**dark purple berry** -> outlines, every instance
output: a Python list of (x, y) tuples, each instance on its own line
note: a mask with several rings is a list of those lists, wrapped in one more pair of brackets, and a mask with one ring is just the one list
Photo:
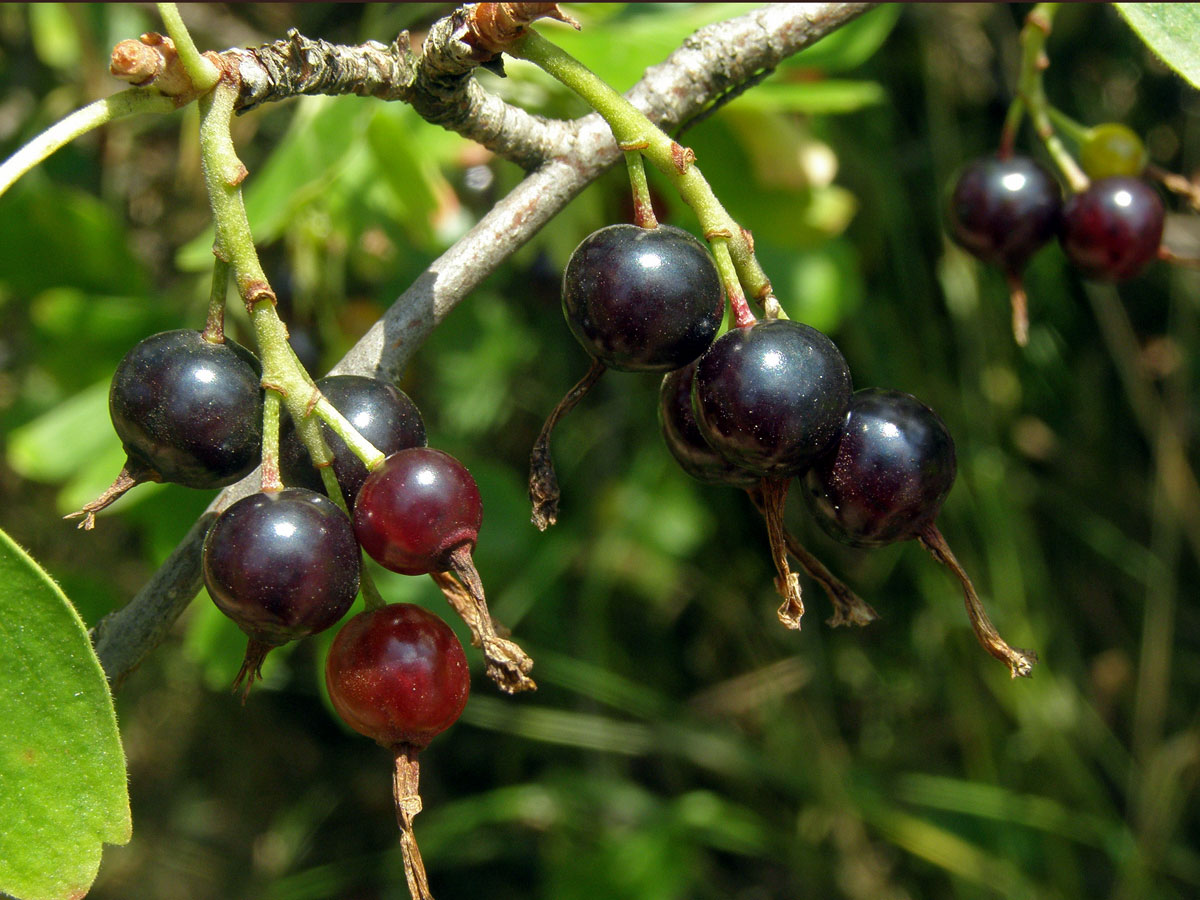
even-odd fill
[(1058, 227), (1061, 207), (1061, 193), (1058, 183), (1049, 172), (1029, 157), (1017, 155), (1008, 158), (982, 157), (967, 164), (957, 177), (949, 204), (948, 215), (951, 236), (963, 247), (978, 258), (1012, 273), (1019, 273), (1033, 254), (1053, 237)]
[(1087, 277), (1115, 281), (1132, 278), (1157, 256), (1164, 226), (1164, 207), (1156, 191), (1143, 180), (1127, 176), (1114, 176), (1093, 182), (1090, 187), (1068, 199), (1064, 208), (1060, 242), (1070, 262)]
[(605, 227), (586, 237), (572, 253), (563, 275), (562, 306), (569, 327), (589, 354), (611, 368), (626, 371), (667, 371), (684, 365), (701, 355), (714, 339), (722, 321), (724, 302), (720, 277), (706, 247), (686, 231), (665, 224), (649, 229), (626, 223)]
[(701, 434), (696, 424), (691, 398), (692, 385), (696, 364), (694, 362), (664, 375), (660, 390), (659, 421), (666, 446), (683, 470), (693, 477), (708, 483), (747, 487), (757, 483), (759, 477), (733, 464), (713, 450)]
[(223, 512), (211, 526), (204, 542), (202, 564), (204, 582), (215, 604), (250, 637), (246, 660), (237, 682), (247, 675), (252, 683), (268, 649), (322, 631), (337, 622), (350, 608), (358, 591), (361, 557), (350, 519), (330, 499), (306, 489), (287, 489), (279, 492), (259, 493), (241, 499)]
[(114, 374), (109, 396), (110, 417), (131, 461), (153, 472), (141, 480), (162, 480), (196, 488), (217, 488), (233, 483), (251, 471), (260, 460), (262, 437), (262, 394), (259, 362), (244, 348), (227, 338), (223, 343), (210, 343), (198, 331), (178, 330), (156, 334), (140, 342), (121, 360)]
[[(420, 412), (408, 396), (393, 386), (377, 379), (354, 375), (333, 375), (320, 379), (315, 383), (327, 399), (363, 436), (386, 456), (403, 449), (426, 446), (426, 432)], [(304, 487), (324, 493), (321, 475), (313, 466), (308, 453), (296, 433), (294, 424), (289, 418), (280, 429), (280, 463), (282, 480), (290, 486)], [(326, 425), (321, 429), (334, 457), (332, 467), (347, 504), (352, 508), (359, 489), (367, 476), (367, 468)]]
[(877, 546), (916, 537), (933, 524), (957, 474), (954, 443), (944, 423), (934, 411), (909, 394), (891, 390), (865, 389), (854, 393), (840, 436), (832, 449), (813, 464), (803, 480), (806, 503), (820, 525), (835, 538), (859, 547)]
[(482, 518), (482, 503), (476, 483), (466, 468), (448, 453), (430, 448), (411, 448), (391, 455), (369, 475), (359, 492), (354, 511), (354, 530), (364, 550), (385, 568), (405, 574), (417, 575), (450, 570), (454, 551), (474, 548)]
[(756, 474), (780, 477), (801, 473), (835, 439), (842, 425), (852, 390), (850, 372), (835, 343), (815, 328), (788, 320), (768, 320), (732, 330), (721, 336), (697, 363), (692, 389), (693, 407), (699, 431), (710, 446), (729, 461)]

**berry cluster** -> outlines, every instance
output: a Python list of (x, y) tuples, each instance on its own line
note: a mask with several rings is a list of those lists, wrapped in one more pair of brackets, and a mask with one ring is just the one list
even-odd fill
[(1120, 282), (1136, 276), (1159, 255), (1165, 217), (1164, 206), (1156, 191), (1140, 177), (1146, 155), (1137, 136), (1122, 126), (1111, 123), (1090, 129), (1079, 147), (1082, 166), (1093, 180), (1064, 201), (1057, 181), (1045, 168), (1027, 156), (1016, 154), (982, 157), (965, 165), (954, 182), (947, 213), (950, 235), (958, 244), (978, 258), (1003, 270), (1011, 290), (1014, 338), (1023, 346), (1028, 340), (1027, 302), (1021, 275), (1031, 256), (1056, 236), (1070, 264), (1088, 278)]
[[(853, 390), (850, 371), (837, 345), (818, 330), (784, 318), (751, 319), (717, 336), (723, 304), (721, 276), (704, 246), (685, 232), (666, 226), (618, 225), (592, 233), (572, 254), (562, 280), (563, 313), (571, 330), (593, 360), (591, 369), (550, 415), (531, 455), (530, 491), (534, 522), (543, 529), (554, 521), (560, 496), (548, 452), (549, 434), (563, 413), (574, 406), (606, 368), (665, 373), (660, 390), (659, 416), (667, 448), (686, 472), (702, 481), (744, 488), (763, 514), (783, 600), (778, 616), (787, 627), (798, 628), (804, 610), (797, 577), (789, 569), (790, 554), (824, 587), (836, 608), (832, 624), (870, 622), (877, 614), (807, 552), (783, 524), (784, 504), (793, 479), (802, 479), (811, 514), (832, 536), (861, 547), (916, 538), (961, 578), (973, 627), (985, 649), (1007, 664), (1014, 675), (1028, 675), (1036, 656), (1010, 647), (996, 634), (975, 592), (934, 523), (955, 476), (954, 445), (938, 415), (911, 396), (893, 391)], [(995, 259), (1016, 259), (1014, 250)]]
[[(216, 606), (248, 635), (247, 651), (234, 683), (244, 701), (270, 649), (326, 630), (343, 619), (366, 581), (361, 550), (389, 570), (409, 575), (430, 574), (468, 624), (486, 657), (488, 675), (509, 692), (532, 689), (531, 662), (515, 643), (498, 637), (472, 557), (482, 519), (481, 494), (467, 469), (451, 455), (428, 447), (421, 413), (405, 394), (387, 383), (359, 376), (330, 376), (315, 383), (320, 393), (383, 457), (371, 470), (326, 423), (320, 427), (331, 452), (324, 476), (315, 471), (293, 421), (283, 426), (277, 458), (266, 451), (261, 367), (257, 359), (233, 341), (204, 332), (174, 331), (151, 336), (134, 347), (119, 364), (110, 391), (110, 415), (128, 458), (113, 486), (77, 514), (90, 529), (96, 513), (136, 484), (152, 479), (207, 489), (233, 484), (264, 459), (263, 489), (228, 506), (209, 527), (202, 549), (202, 579)], [(335, 637), (325, 668), (332, 705), (349, 726), (387, 747), (395, 757), (395, 797), (409, 881), (414, 897), (430, 896), (411, 824), (419, 808), (417, 753), (460, 716), (470, 689), (465, 653), (450, 627), (432, 613), (408, 604), (384, 605), (372, 589), (366, 593), (367, 610), (351, 619)], [(278, 468), (282, 480), (265, 474)]]

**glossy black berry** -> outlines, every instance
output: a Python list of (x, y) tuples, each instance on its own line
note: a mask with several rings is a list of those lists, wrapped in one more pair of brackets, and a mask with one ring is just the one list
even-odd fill
[(697, 363), (692, 390), (693, 408), (700, 433), (714, 450), (731, 462), (758, 475), (783, 476), (799, 474), (833, 442), (841, 427), (852, 391), (851, 376), (841, 352), (829, 337), (809, 326), (787, 320), (769, 320), (734, 329), (721, 336)]
[(136, 345), (119, 363), (110, 388), (109, 405), (112, 422), (131, 461), (152, 470), (151, 478), (198, 488), (214, 488), (231, 484), (250, 472), (260, 460), (262, 436), (262, 398), (260, 367), (254, 356), (235, 342), (210, 343), (198, 331), (178, 330), (153, 335)]
[(720, 277), (706, 247), (689, 233), (672, 226), (662, 225), (649, 229), (627, 223), (605, 227), (586, 237), (572, 253), (563, 275), (562, 306), (568, 325), (588, 353), (611, 368), (626, 371), (667, 371), (684, 365), (701, 355), (714, 339), (722, 321), (724, 301)]
[(349, 517), (328, 498), (306, 489), (288, 489), (276, 492), (254, 494), (240, 500), (223, 512), (212, 525), (203, 544), (202, 567), (204, 582), (215, 604), (247, 634), (251, 641), (240, 679), (248, 673), (252, 682), (268, 649), (321, 631), (336, 623), (351, 606), (358, 591), (361, 555)]
[(876, 546), (917, 537), (933, 523), (954, 481), (956, 472), (955, 445), (944, 423), (934, 411), (909, 394), (893, 390), (865, 389), (854, 393), (839, 437), (833, 448), (812, 465), (803, 480), (806, 503), (819, 524), (835, 538), (857, 546)]
[(748, 487), (758, 482), (759, 477), (733, 464), (713, 450), (701, 434), (697, 426), (692, 406), (691, 393), (696, 363), (694, 362), (664, 375), (660, 390), (659, 418), (662, 434), (667, 447), (682, 469), (694, 478), (709, 483)]
[(967, 164), (958, 175), (951, 195), (948, 212), (949, 231), (955, 241), (978, 258), (1013, 274), (1022, 270), (1030, 257), (1055, 235), (1061, 210), (1061, 193), (1058, 183), (1048, 171), (1029, 157), (1017, 155), (1008, 158), (982, 157)]
[[(420, 411), (407, 395), (393, 386), (377, 379), (354, 375), (334, 375), (319, 379), (315, 384), (335, 408), (372, 444), (386, 456), (403, 449), (427, 445), (426, 433)], [(285, 484), (324, 492), (321, 476), (312, 464), (308, 453), (296, 433), (294, 424), (290, 419), (281, 427), (280, 442), (281, 475)], [(332, 467), (347, 504), (352, 508), (356, 495), (367, 475), (366, 467), (326, 425), (321, 427), (334, 457)]]
[(1064, 207), (1060, 242), (1070, 262), (1087, 277), (1117, 281), (1133, 277), (1157, 256), (1164, 224), (1164, 207), (1156, 191), (1141, 179), (1123, 176), (1115, 176), (1093, 182), (1087, 189), (1071, 197)]

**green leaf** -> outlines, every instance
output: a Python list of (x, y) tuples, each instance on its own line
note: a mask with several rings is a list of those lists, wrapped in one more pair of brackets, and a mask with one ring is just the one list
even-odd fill
[(97, 874), (103, 843), (125, 844), (132, 835), (125, 766), (111, 695), (81, 619), (65, 596), (43, 570), (5, 534), (0, 531), (0, 722), (0, 809), (4, 810), (0, 839), (0, 891), (23, 900), (63, 900), (84, 897)]
[(1116, 8), (1132, 29), (1152, 51), (1194, 87), (1200, 88), (1200, 6), (1190, 3), (1116, 3)]
[(108, 406), (109, 383), (105, 381), (95, 384), (51, 409), (43, 415), (12, 431), (8, 439), (7, 459), (10, 466), (25, 478), (49, 482), (61, 481), (75, 473), (104, 450), (120, 444), (109, 425)]

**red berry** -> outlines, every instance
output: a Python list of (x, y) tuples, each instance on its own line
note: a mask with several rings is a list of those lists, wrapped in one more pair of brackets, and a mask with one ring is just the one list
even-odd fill
[(386, 458), (382, 464), (370, 473), (359, 492), (354, 509), (355, 533), (364, 550), (385, 568), (404, 574), (415, 575), (447, 571), (452, 568), (450, 558), (455, 550), (474, 548), (482, 518), (482, 503), (476, 483), (466, 468), (453, 457), (442, 451), (422, 447), (402, 450)]
[(453, 631), (438, 616), (412, 604), (394, 604), (358, 614), (346, 623), (334, 639), (326, 663), (326, 681), (330, 699), (338, 715), (353, 729), (387, 747), (409, 745), (421, 749), (458, 719), (469, 696), (469, 672), (465, 653)]

